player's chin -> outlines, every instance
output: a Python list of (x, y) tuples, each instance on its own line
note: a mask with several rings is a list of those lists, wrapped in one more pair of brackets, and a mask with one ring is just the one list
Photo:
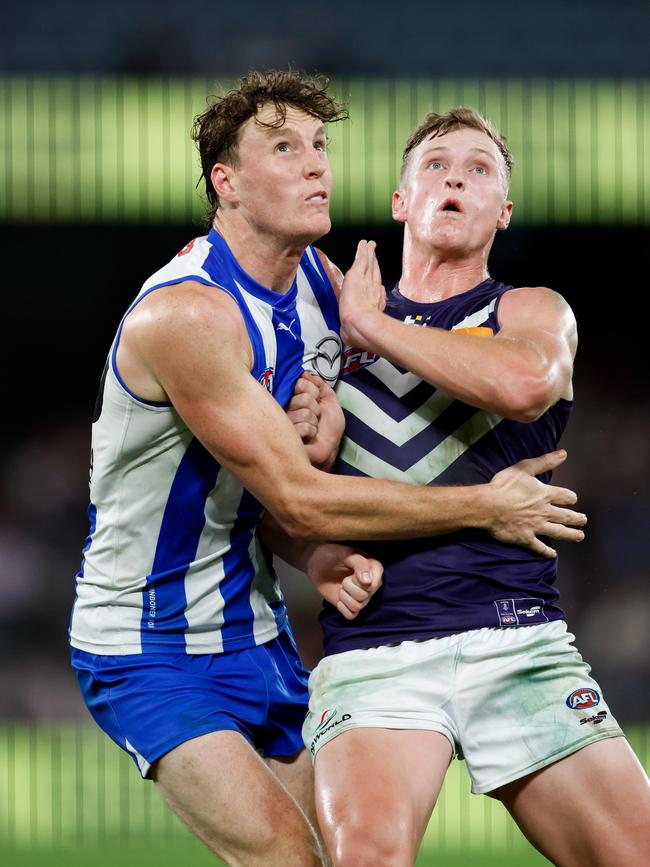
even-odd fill
[(293, 242), (299, 242), (302, 246), (306, 246), (313, 244), (329, 232), (331, 228), (331, 222), (328, 217), (326, 220), (311, 220), (303, 225), (293, 233), (292, 238)]
[(322, 212), (318, 212), (311, 214), (308, 221), (310, 233), (314, 241), (323, 236), (331, 231), (331, 220), (328, 212), (323, 210)]
[(464, 232), (458, 231), (457, 227), (451, 227), (442, 231), (433, 232), (430, 238), (430, 243), (432, 247), (443, 251), (453, 257), (462, 257), (467, 255), (472, 250), (472, 246), (469, 241)]

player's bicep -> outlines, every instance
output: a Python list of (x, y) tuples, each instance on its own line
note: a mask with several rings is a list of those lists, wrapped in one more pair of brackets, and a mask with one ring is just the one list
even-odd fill
[(577, 346), (577, 329), (575, 317), (569, 305), (561, 295), (545, 287), (526, 287), (507, 292), (501, 298), (498, 311), (500, 327), (497, 337), (506, 338), (524, 338), (541, 345), (548, 351), (558, 353), (568, 352), (569, 357), (573, 359)]
[(573, 361), (577, 347), (577, 329), (574, 315), (569, 305), (559, 294), (543, 287), (513, 290), (503, 295), (499, 308), (499, 318), (501, 327), (495, 339), (520, 341), (522, 346), (531, 350), (537, 360), (540, 375), (548, 382), (555, 399), (562, 397), (570, 398), (572, 394)]
[(284, 485), (311, 468), (298, 436), (282, 409), (262, 385), (253, 378), (249, 368), (250, 360), (245, 350), (239, 313), (224, 309), (217, 311), (211, 304), (200, 301), (191, 309), (184, 307), (160, 327), (158, 338), (151, 347), (150, 363), (174, 407), (188, 427), (218, 461), (237, 476), (258, 498), (272, 505), (277, 496), (285, 496)]
[(262, 385), (256, 381), (246, 369), (230, 362), (227, 371), (214, 369), (211, 393), (194, 394), (190, 391), (172, 389), (170, 396), (175, 407), (187, 425), (219, 462), (233, 472), (247, 488), (264, 500), (290, 471), (310, 467), (304, 448), (293, 426), (278, 404)]

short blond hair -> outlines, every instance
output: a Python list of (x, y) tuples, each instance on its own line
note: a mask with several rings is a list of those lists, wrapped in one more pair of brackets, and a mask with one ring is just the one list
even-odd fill
[(497, 146), (504, 160), (508, 184), (510, 180), (514, 161), (510, 150), (507, 145), (505, 136), (499, 131), (495, 125), (476, 110), (465, 106), (457, 106), (442, 114), (433, 112), (428, 114), (421, 123), (409, 136), (403, 154), (400, 181), (404, 178), (412, 151), (425, 140), (434, 138), (462, 128), (475, 129), (486, 134)]

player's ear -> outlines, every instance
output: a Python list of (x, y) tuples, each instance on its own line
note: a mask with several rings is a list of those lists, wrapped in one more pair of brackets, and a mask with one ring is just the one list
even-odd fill
[(233, 204), (238, 201), (238, 197), (235, 170), (229, 165), (222, 163), (216, 163), (212, 168), (210, 178), (214, 189), (220, 201), (225, 201)]
[(500, 214), (497, 223), (497, 230), (504, 230), (508, 228), (510, 222), (513, 204), (511, 200), (506, 200), (502, 205)]
[(398, 190), (393, 193), (392, 202), (392, 216), (395, 221), (402, 222), (406, 222), (406, 203), (404, 190)]

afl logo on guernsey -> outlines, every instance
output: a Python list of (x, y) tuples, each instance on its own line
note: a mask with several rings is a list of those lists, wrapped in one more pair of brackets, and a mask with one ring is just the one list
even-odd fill
[(566, 700), (566, 704), (569, 708), (577, 710), (588, 709), (597, 706), (600, 701), (600, 695), (595, 689), (587, 688), (579, 688), (571, 693)]
[(380, 357), (369, 351), (361, 350), (353, 348), (348, 348), (343, 354), (341, 368), (341, 375), (344, 376), (370, 364), (374, 363)]
[(337, 382), (339, 373), (342, 349), (342, 345), (339, 336), (330, 331), (330, 334), (318, 341), (315, 347), (315, 351), (305, 357), (303, 366), (310, 367), (326, 382), (331, 385)]
[(258, 381), (271, 393), (273, 392), (273, 384), (274, 370), (271, 366), (263, 372)]

